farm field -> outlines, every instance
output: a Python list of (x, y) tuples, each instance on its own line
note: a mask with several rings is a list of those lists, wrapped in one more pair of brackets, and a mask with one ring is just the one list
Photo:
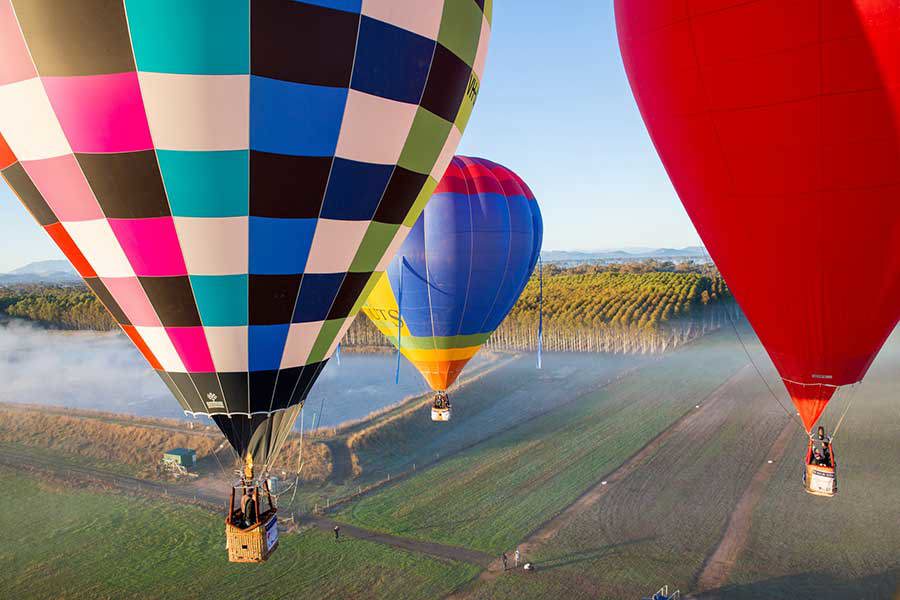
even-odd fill
[(339, 513), (338, 518), (363, 527), (419, 539), (433, 540), (494, 553), (510, 549), (541, 523), (559, 511), (695, 405), (746, 364), (746, 358), (727, 334), (711, 335), (701, 343), (662, 357), (605, 388), (587, 394), (576, 402), (496, 436), (398, 484), (364, 498)]
[[(230, 564), (226, 561), (221, 517), (202, 509), (178, 504), (67, 488), (0, 468), (0, 505), (17, 508), (0, 513), (0, 525), (7, 535), (0, 553), (0, 587), (3, 597), (87, 599), (136, 597), (152, 599), (203, 598), (267, 599), (294, 598), (314, 593), (317, 598), (432, 598), (446, 594), (476, 574), (479, 568), (465, 563), (437, 560), (375, 543), (344, 538), (337, 544), (328, 533), (309, 528), (298, 535), (285, 535), (273, 559), (262, 566)], [(28, 506), (28, 520), (23, 524), (20, 508)]]
[(627, 598), (651, 593), (664, 584), (689, 591), (707, 556), (717, 544), (732, 511), (781, 430), (789, 420), (769, 396), (751, 368), (745, 368), (715, 395), (702, 416), (671, 436), (625, 479), (610, 483), (601, 499), (570, 519), (544, 544), (535, 544), (528, 548), (528, 558), (541, 566), (536, 578), (523, 576), (500, 577), (472, 591), (472, 598), (535, 598), (565, 590), (567, 598)]
[[(896, 467), (900, 457), (900, 333), (895, 331), (860, 387), (835, 442), (835, 450), (839, 468), (839, 495), (826, 501), (797, 492), (800, 466), (797, 459), (805, 450), (804, 440), (798, 436), (794, 438), (754, 514), (747, 546), (728, 585), (721, 589), (722, 598), (766, 597), (775, 600), (803, 597), (830, 598), (893, 598), (900, 593), (900, 472)], [(833, 426), (848, 401), (845, 397), (830, 404), (824, 419)]]
[[(747, 369), (720, 391), (722, 398), (691, 426), (675, 433), (628, 477), (610, 486), (602, 498), (564, 523), (548, 540), (528, 548), (528, 558), (539, 565), (535, 575), (518, 572), (483, 578), (467, 586), (456, 597), (484, 599), (560, 597), (617, 599), (649, 594), (664, 584), (700, 598), (879, 598), (894, 599), (900, 577), (900, 536), (892, 523), (900, 522), (900, 479), (888, 468), (900, 451), (897, 371), (900, 366), (900, 337), (894, 336), (861, 388), (835, 447), (842, 472), (839, 496), (829, 500), (805, 495), (799, 483), (805, 440), (798, 426), (777, 406), (754, 371)], [(765, 466), (773, 471), (751, 516), (750, 533), (722, 586), (699, 593), (698, 579), (726, 531), (731, 516), (756, 473)], [(824, 419), (833, 426), (845, 405), (831, 406)], [(776, 448), (782, 435), (788, 442), (782, 454)], [(771, 383), (774, 372), (762, 369)]]
[[(533, 355), (508, 355), (498, 360), (502, 365), (487, 364), (475, 372), (465, 371), (462, 378), (463, 384), (450, 390), (454, 409), (453, 420), (445, 425), (430, 421), (430, 394), (358, 424), (338, 429), (334, 434), (322, 439), (329, 446), (334, 464), (332, 476), (322, 484), (305, 484), (299, 488), (292, 507), (300, 511), (308, 511), (356, 491), (360, 488), (430, 464), (574, 400), (589, 390), (605, 385), (640, 365), (648, 364), (651, 359), (633, 355), (545, 354), (544, 369), (536, 370)], [(475, 381), (467, 383), (470, 377), (477, 377)]]
[[(225, 562), (220, 517), (215, 511), (159, 498), (112, 493), (102, 484), (95, 491), (0, 467), (0, 506), (29, 506), (29, 525), (23, 528), (15, 510), (0, 513), (0, 523), (11, 537), (0, 554), (0, 589), (22, 597), (58, 597), (64, 580), (67, 598), (194, 598), (225, 591), (223, 598), (286, 598), (304, 594), (330, 598), (607, 598), (637, 598), (667, 584), (697, 598), (894, 598), (900, 570), (900, 535), (886, 524), (899, 521), (900, 477), (889, 469), (900, 452), (899, 408), (900, 335), (893, 336), (862, 387), (838, 437), (836, 450), (841, 469), (840, 494), (831, 501), (804, 495), (798, 480), (805, 438), (770, 396), (729, 327), (661, 357), (548, 354), (544, 371), (535, 371), (532, 356), (507, 356), (479, 380), (457, 390), (451, 424), (431, 424), (426, 410), (403, 405), (311, 443), (346, 449), (325, 483), (304, 482), (296, 505), (316, 495), (345, 493), (388, 472), (404, 470), (414, 462), (441, 459), (340, 508), (331, 517), (362, 529), (362, 539), (345, 538), (337, 545), (322, 525), (286, 535), (272, 562), (252, 570)], [(85, 466), (117, 474), (122, 468), (102, 455), (79, 457), (67, 437), (54, 436), (56, 445), (45, 449), (21, 445), (24, 429), (3, 447), (60, 466)], [(538, 572), (483, 570), (482, 559), (469, 563), (429, 557), (427, 545), (439, 543), (462, 561), (454, 546), (495, 556), (521, 547)], [(760, 471), (768, 472), (747, 515), (747, 532), (719, 580), (707, 577), (714, 552), (721, 546)], [(219, 500), (217, 467), (209, 464), (196, 489), (208, 501)], [(748, 329), (741, 328), (749, 350), (775, 390), (775, 375)], [(166, 423), (122, 417), (114, 425), (164, 429)], [(825, 415), (832, 426), (847, 401), (839, 398)], [(400, 549), (366, 531), (407, 538)], [(72, 415), (94, 423), (111, 416), (78, 411)], [(363, 474), (357, 477), (342, 462), (355, 455)]]

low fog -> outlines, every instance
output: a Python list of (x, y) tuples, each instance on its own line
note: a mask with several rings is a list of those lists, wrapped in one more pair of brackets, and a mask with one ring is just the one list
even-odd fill
[[(11, 320), (0, 324), (0, 402), (59, 405), (74, 408), (103, 410), (145, 416), (187, 419), (166, 387), (124, 335), (119, 332), (100, 333), (46, 330), (25, 321)], [(410, 395), (428, 392), (427, 384), (404, 358), (401, 370), (400, 385), (395, 385), (396, 354), (392, 353), (378, 354), (353, 354), (344, 352), (339, 363), (334, 357), (321, 375), (307, 402), (303, 426), (333, 427), (345, 421), (358, 419), (377, 409), (397, 402)], [(475, 358), (469, 368), (476, 366), (483, 359)]]

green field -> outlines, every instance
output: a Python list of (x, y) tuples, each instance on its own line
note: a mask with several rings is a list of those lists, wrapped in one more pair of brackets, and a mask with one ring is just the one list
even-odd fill
[[(763, 597), (774, 599), (806, 597), (827, 598), (891, 598), (900, 591), (900, 402), (900, 333), (896, 333), (883, 350), (860, 387), (846, 419), (835, 440), (835, 451), (839, 467), (838, 496), (825, 500), (797, 492), (801, 466), (797, 459), (805, 450), (804, 440), (798, 437), (787, 451), (788, 459), (780, 465), (754, 515), (748, 546), (722, 596), (729, 598)], [(841, 398), (830, 404), (825, 416), (826, 423), (834, 424), (846, 405), (846, 398)]]
[[(434, 462), (574, 400), (587, 391), (606, 384), (631, 369), (646, 364), (652, 359), (634, 355), (547, 354), (542, 371), (535, 369), (534, 355), (502, 356), (505, 365), (470, 384), (450, 390), (454, 411), (451, 423), (435, 423), (430, 420), (430, 410), (426, 405), (384, 425), (380, 421), (392, 417), (394, 410), (375, 420), (376, 428), (365, 422), (328, 440), (335, 462), (335, 476), (323, 484), (304, 484), (296, 495), (295, 508), (304, 511), (354, 492), (360, 487)], [(346, 439), (355, 432), (367, 428), (374, 430), (352, 446), (362, 473), (354, 477), (349, 466), (350, 454)], [(471, 375), (468, 370), (462, 379)]]
[(225, 557), (223, 525), (220, 517), (198, 508), (53, 485), (4, 469), (0, 470), (0, 503), (9, 509), (0, 513), (0, 526), (6, 534), (0, 553), (0, 596), (7, 598), (214, 598), (294, 598), (310, 594), (318, 598), (426, 598), (444, 595), (475, 575), (479, 568), (466, 564), (440, 561), (370, 542), (346, 539), (336, 544), (329, 534), (313, 529), (283, 537), (274, 558), (262, 566), (229, 564)]
[(545, 356), (542, 370), (536, 370), (534, 355), (521, 355), (499, 371), (488, 375), (474, 384), (450, 393), (453, 404), (453, 420), (447, 425), (430, 421), (430, 410), (424, 408), (366, 438), (357, 448), (363, 472), (376, 478), (407, 469), (414, 463), (421, 465), (491, 437), (514, 426), (572, 401), (587, 391), (606, 384), (630, 369), (646, 364), (653, 359), (630, 355), (550, 354)]
[[(549, 597), (621, 599), (650, 593), (664, 584), (692, 593), (706, 561), (721, 540), (731, 514), (756, 471), (764, 462), (788, 418), (751, 370), (727, 387), (726, 394), (704, 417), (703, 422), (672, 436), (642, 467), (614, 486), (604, 498), (566, 523), (553, 538), (527, 557), (539, 565), (536, 574), (517, 572), (466, 586), (464, 597), (475, 599), (512, 599)], [(900, 382), (900, 339), (895, 337), (875, 365), (860, 391), (835, 444), (841, 471), (839, 496), (829, 500), (806, 495), (799, 484), (805, 443), (800, 427), (791, 430), (791, 439), (752, 516), (749, 539), (736, 561), (727, 585), (700, 595), (704, 598), (827, 599), (891, 599), (900, 591), (900, 472), (890, 469), (900, 454)], [(826, 423), (834, 424), (844, 406), (841, 398), (826, 414)], [(750, 347), (756, 359), (759, 347)]]
[(735, 373), (746, 361), (726, 335), (717, 334), (698, 344), (665, 356), (605, 388), (585, 395), (578, 401), (516, 427), (448, 459), (410, 479), (358, 501), (338, 515), (356, 525), (414, 538), (437, 541), (495, 553), (510, 549), (538, 525), (576, 499), (583, 492), (636, 451)]
[[(56, 483), (46, 477), (0, 470), (0, 523), (8, 537), (0, 553), (0, 598), (290, 598), (307, 595), (326, 598), (430, 598), (448, 596), (482, 599), (573, 598), (638, 599), (665, 583), (696, 594), (705, 564), (726, 533), (729, 520), (789, 420), (748, 363), (731, 330), (713, 334), (672, 353), (653, 358), (549, 355), (544, 371), (536, 371), (529, 356), (517, 358), (457, 393), (453, 422), (432, 425), (425, 410), (405, 414), (357, 445), (364, 476), (305, 487), (298, 496), (351, 490), (358, 483), (439, 458), (438, 462), (343, 507), (335, 517), (356, 526), (414, 539), (483, 551), (493, 556), (510, 551), (664, 430), (668, 432), (624, 475), (614, 477), (598, 500), (565, 514), (554, 534), (528, 548), (527, 559), (538, 564), (536, 573), (514, 571), (479, 577), (480, 567), (348, 538), (339, 543), (316, 528), (285, 536), (273, 560), (262, 566), (231, 565), (226, 561), (221, 517), (197, 507)], [(892, 468), (900, 455), (900, 334), (890, 341), (861, 388), (835, 445), (840, 468), (840, 494), (832, 500), (804, 495), (799, 482), (804, 437), (797, 429), (761, 490), (742, 549), (720, 588), (699, 595), (704, 598), (893, 598), (900, 578), (900, 472)], [(760, 347), (747, 331), (749, 349), (777, 391), (781, 391)], [(77, 466), (81, 460), (30, 449), (34, 457)], [(838, 399), (825, 414), (833, 425), (846, 400)], [(87, 466), (108, 471), (100, 461)], [(683, 415), (694, 415), (669, 429)]]

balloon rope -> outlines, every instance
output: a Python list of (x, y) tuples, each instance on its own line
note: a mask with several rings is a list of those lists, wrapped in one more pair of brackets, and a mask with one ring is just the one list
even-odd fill
[[(766, 387), (770, 394), (789, 417), (796, 420), (800, 425), (803, 431), (807, 431), (806, 427), (795, 411), (792, 411), (785, 407), (757, 365), (740, 334), (730, 311), (726, 309), (726, 314), (734, 332), (750, 363)], [(700, 244), (705, 256), (709, 263), (718, 268), (707, 251), (705, 245), (701, 239)], [(737, 304), (736, 298), (734, 301)]]
[(849, 394), (848, 401), (833, 431), (831, 437), (833, 441), (838, 432), (855, 398), (857, 392), (861, 383), (862, 382), (858, 382), (853, 384), (852, 388)]
[(542, 369), (542, 347), (543, 325), (543, 266), (541, 256), (538, 257), (539, 271), (539, 313), (538, 334), (537, 357), (537, 369)]
[(733, 320), (729, 313), (729, 319), (736, 336), (740, 343), (748, 359), (759, 377), (763, 382), (769, 392), (776, 402), (785, 412), (789, 417), (796, 420), (804, 431), (806, 431), (806, 426), (798, 416), (796, 412), (789, 410), (781, 401), (770, 385), (768, 381), (760, 370), (745, 344)]
[(217, 455), (217, 451), (221, 449), (223, 444), (227, 443), (227, 439), (220, 444), (217, 448), (213, 449), (212, 453), (218, 465), (223, 476), (227, 478), (228, 476), (227, 472), (225, 471), (224, 467), (221, 462)]

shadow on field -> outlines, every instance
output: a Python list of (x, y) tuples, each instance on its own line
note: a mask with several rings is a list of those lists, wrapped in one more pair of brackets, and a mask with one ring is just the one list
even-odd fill
[(641, 538), (620, 542), (557, 557), (545, 559), (540, 561), (538, 565), (541, 571), (567, 566), (598, 559), (613, 553), (615, 551), (628, 546), (641, 544), (647, 542), (651, 542), (657, 538), (648, 536)]
[(743, 585), (730, 585), (695, 596), (695, 598), (707, 600), (722, 598), (733, 599), (756, 599), (763, 598), (770, 600), (813, 598), (817, 600), (845, 599), (900, 599), (900, 570), (892, 570), (855, 579), (840, 579), (833, 574), (821, 572), (810, 572), (770, 579)]

